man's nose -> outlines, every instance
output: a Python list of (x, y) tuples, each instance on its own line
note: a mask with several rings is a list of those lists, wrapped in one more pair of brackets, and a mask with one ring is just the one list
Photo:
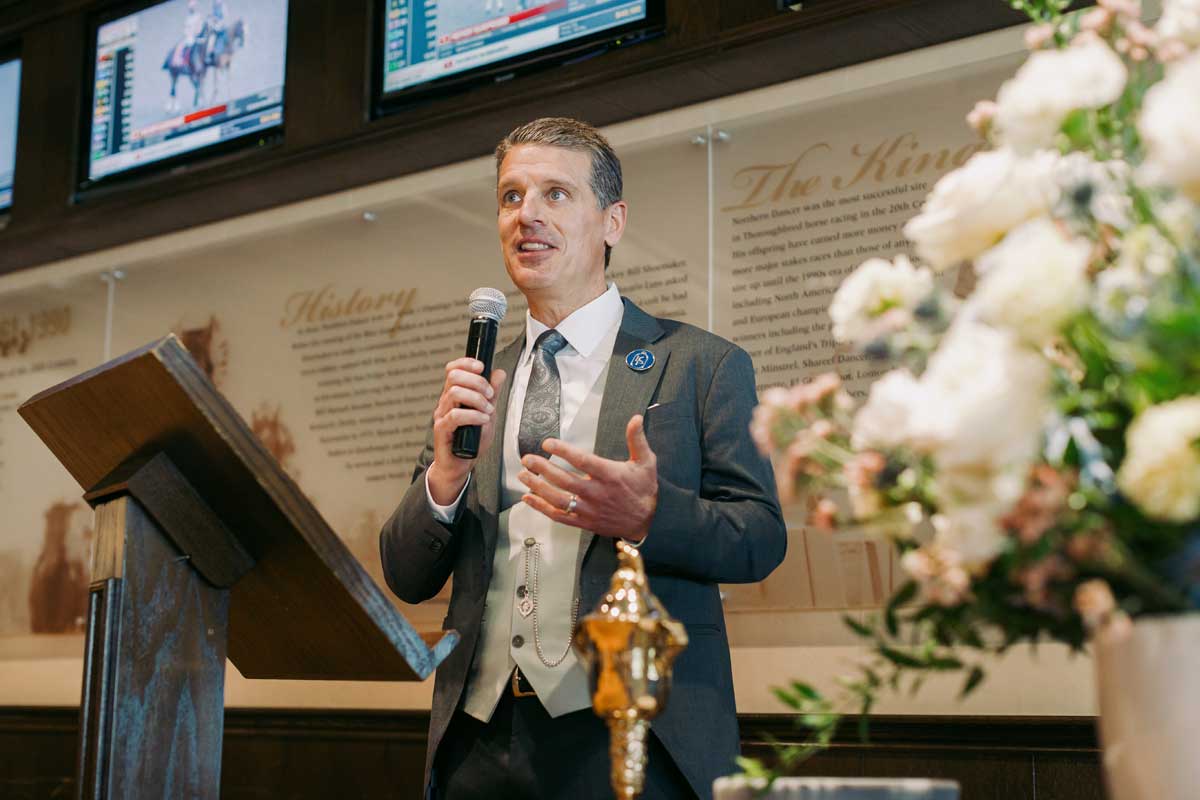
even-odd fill
[(539, 196), (535, 194), (525, 195), (522, 201), (519, 211), (519, 218), (521, 223), (525, 225), (544, 222), (544, 206)]

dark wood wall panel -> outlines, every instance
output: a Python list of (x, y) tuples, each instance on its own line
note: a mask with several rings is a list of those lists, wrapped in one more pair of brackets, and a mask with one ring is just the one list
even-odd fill
[(384, 800), (404, 800), (421, 797), (428, 713), (389, 714), (231, 711), (227, 713), (226, 745), (223, 753), (222, 800), (263, 800), (281, 798), (380, 798)]
[(70, 251), (60, 248), (51, 236), (46, 235), (47, 225), (67, 217), (73, 186), (78, 117), (83, 78), (84, 52), (84, 34), (77, 26), (47, 23), (29, 28), (21, 37), (22, 74), (17, 151), (14, 179), (14, 206), (9, 230), (0, 232), (0, 263), (4, 263), (7, 251), (17, 249), (8, 246), (7, 237), (19, 237), (23, 229), (34, 235), (42, 246), (37, 261), (47, 261), (66, 256)]
[(86, 52), (86, 24), (90, 15), (121, 0), (0, 0), (0, 44), (19, 42), (24, 58), (21, 121), (12, 215), (6, 230), (0, 231), (0, 274), (486, 154), (498, 138), (521, 121), (546, 114), (570, 114), (604, 125), (1003, 27), (1020, 19), (1002, 0), (808, 0), (801, 12), (778, 12), (776, 0), (667, 0), (668, 28), (663, 37), (592, 59), (429, 102), (374, 121), (369, 114), (370, 33), (373, 3), (368, 0), (291, 0), (284, 142), (270, 149), (236, 154), (74, 198)]
[[(873, 720), (870, 745), (857, 741), (850, 725), (830, 750), (808, 761), (800, 772), (806, 775), (949, 778), (961, 782), (964, 800), (1104, 800), (1094, 723), (1087, 719), (884, 717)], [(223, 800), (416, 800), (420, 797), (428, 712), (345, 712), (233, 709), (227, 711), (221, 794)], [(0, 708), (0, 796), (8, 800), (37, 800), (72, 797), (77, 709)], [(768, 737), (787, 742), (793, 737), (790, 718), (779, 715), (744, 715), (741, 720), (745, 753), (769, 758)]]
[(291, 18), (295, 21), (293, 35), (289, 37), (289, 55), (286, 82), (288, 87), (297, 86), (307, 88), (312, 94), (287, 91), (285, 114), (287, 129), (287, 149), (302, 152), (326, 143), (350, 139), (366, 125), (368, 91), (365, 82), (369, 56), (369, 4), (362, 2), (345, 2), (338, 4), (311, 2), (304, 19), (296, 19), (300, 13), (294, 1)]

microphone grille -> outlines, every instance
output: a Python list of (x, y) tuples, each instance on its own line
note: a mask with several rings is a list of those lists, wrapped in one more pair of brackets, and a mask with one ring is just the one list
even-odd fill
[(469, 298), (469, 309), (472, 317), (485, 316), (500, 322), (504, 317), (507, 310), (507, 301), (505, 295), (495, 288), (481, 287), (473, 291)]

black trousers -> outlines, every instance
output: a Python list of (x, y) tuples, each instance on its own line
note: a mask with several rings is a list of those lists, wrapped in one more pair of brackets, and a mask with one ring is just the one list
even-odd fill
[[(552, 719), (536, 697), (516, 697), (506, 690), (488, 724), (457, 710), (435, 757), (433, 783), (435, 800), (614, 800), (610, 780), (608, 728), (589, 708)], [(696, 796), (658, 738), (651, 733), (644, 800), (695, 800)]]

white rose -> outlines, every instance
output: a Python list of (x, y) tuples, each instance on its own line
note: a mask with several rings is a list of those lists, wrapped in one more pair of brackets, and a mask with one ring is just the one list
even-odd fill
[(989, 506), (967, 506), (949, 509), (933, 516), (932, 521), (935, 532), (933, 543), (943, 550), (953, 552), (965, 568), (971, 571), (978, 571), (985, 567), (1005, 548), (1008, 538), (999, 525), (993, 509)]
[(915, 245), (918, 255), (939, 272), (972, 258), (995, 244), (1010, 230), (1026, 220), (1047, 213), (1058, 195), (1051, 176), (1058, 156), (1051, 153), (1040, 153), (1030, 158), (1020, 158), (1007, 148), (975, 154), (963, 167), (942, 177), (935, 185), (920, 213), (905, 225), (904, 233)]
[(1079, 44), (1060, 50), (1044, 50), (1033, 53), (1011, 79), (1003, 84), (998, 94), (994, 128), (999, 142), (1011, 146), (1020, 153), (1054, 146), (1055, 139), (1068, 115), (1076, 109), (1097, 108), (1113, 103), (1121, 96), (1127, 81), (1127, 69), (1119, 56), (1098, 36), (1084, 36)]
[(1010, 330), (1023, 340), (1035, 344), (1044, 343), (1058, 333), (1063, 324), (1087, 303), (1089, 286), (1086, 271), (1090, 260), (1091, 246), (1086, 240), (1065, 237), (1048, 218), (1040, 217), (1015, 229), (999, 244), (979, 257), (975, 265), (982, 276), (967, 306), (982, 321)]
[(1200, 0), (1164, 0), (1163, 12), (1155, 29), (1159, 36), (1165, 39), (1176, 40), (1192, 46), (1200, 45)]
[(1151, 87), (1147, 92), (1138, 126), (1146, 149), (1146, 155), (1141, 177), (1150, 183), (1176, 186), (1194, 199), (1200, 199), (1200, 125), (1196, 124), (1200, 116), (1200, 54), (1194, 54), (1185, 60), (1170, 66), (1164, 80)]
[(931, 358), (920, 381), (922, 402), (914, 409), (910, 423), (915, 447), (932, 455), (937, 469), (1010, 468), (1026, 466), (1036, 454), (1049, 407), (1050, 367), (1037, 353), (1021, 346), (1011, 334), (967, 319), (958, 320)]
[(915, 269), (906, 256), (900, 255), (892, 262), (878, 258), (869, 259), (856, 269), (839, 287), (828, 310), (833, 323), (833, 336), (840, 342), (861, 342), (872, 338), (879, 326), (879, 318), (893, 309), (912, 310), (933, 291), (934, 279), (929, 269)]
[(1170, 522), (1187, 522), (1200, 515), (1200, 451), (1196, 448), (1200, 435), (1200, 397), (1190, 396), (1150, 407), (1137, 416), (1126, 431), (1126, 453), (1117, 475), (1117, 483), (1122, 492), (1149, 517)]
[(907, 444), (910, 434), (910, 420), (915, 410), (924, 403), (920, 386), (914, 377), (905, 369), (896, 369), (887, 373), (872, 384), (866, 401), (855, 416), (852, 427), (852, 444), (856, 450), (893, 448)]

